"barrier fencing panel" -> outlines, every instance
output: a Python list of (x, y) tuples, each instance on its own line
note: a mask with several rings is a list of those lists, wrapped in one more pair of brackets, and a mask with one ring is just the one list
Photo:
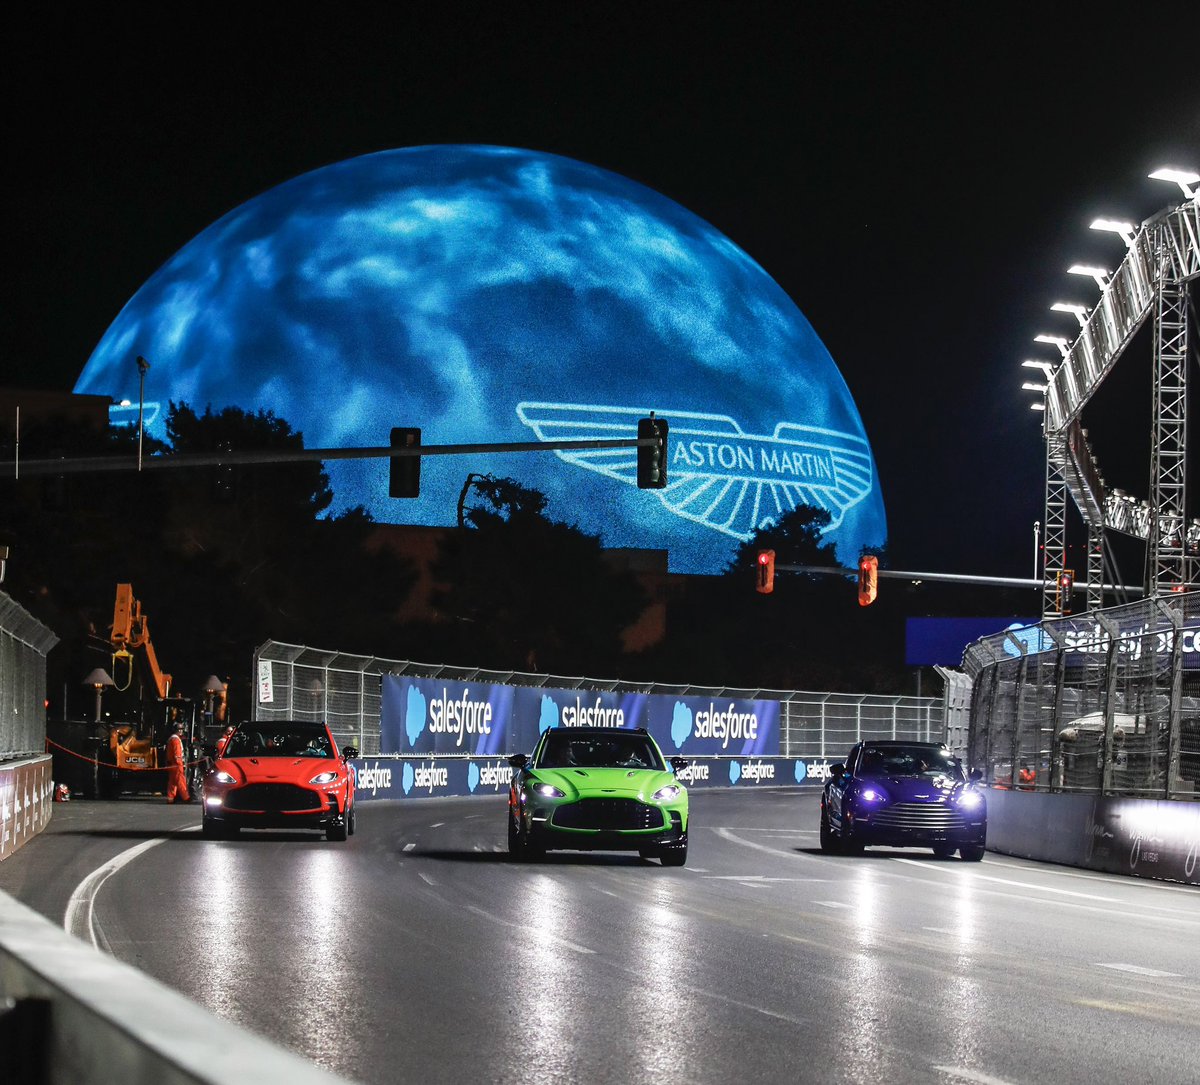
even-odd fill
[(772, 699), (780, 702), (780, 755), (800, 759), (840, 760), (859, 738), (894, 738), (921, 741), (944, 741), (945, 713), (943, 698), (706, 687), (683, 684), (645, 683), (446, 666), (353, 655), (268, 640), (254, 654), (254, 675), (258, 678), (252, 717), (256, 720), (326, 720), (340, 745), (355, 744), (363, 757), (380, 753), (381, 686), (384, 674), (533, 687), (705, 697), (740, 700)]
[(45, 753), (46, 719), (45, 701), (46, 687), (46, 655), (60, 639), (4, 593), (0, 591), (0, 760)]
[(1058, 619), (984, 638), (967, 647), (962, 667), (971, 684), (969, 758), (993, 784), (1031, 790), (1186, 799), (1200, 798), (1200, 593), (1174, 595)]

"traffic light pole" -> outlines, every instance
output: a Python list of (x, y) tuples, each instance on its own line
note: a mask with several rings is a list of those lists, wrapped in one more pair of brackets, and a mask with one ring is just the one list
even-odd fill
[[(1043, 583), (1041, 579), (999, 577), (963, 574), (893, 570), (879, 568), (876, 572), (877, 577), (900, 579), (917, 582), (922, 581), (952, 582), (1005, 587), (1016, 587), (1041, 588)], [(776, 572), (835, 575), (857, 578), (860, 571), (856, 568), (784, 564), (775, 564)], [(1105, 591), (1115, 590), (1113, 585), (1103, 585)], [(1089, 585), (1076, 584), (1075, 589), (1086, 589)], [(1138, 589), (1128, 588), (1131, 593)]]
[[(235, 465), (269, 464), (378, 458), (422, 457), (490, 453), (515, 453), (593, 449), (628, 449), (662, 445), (661, 437), (602, 439), (567, 441), (544, 441), (488, 444), (424, 445), (413, 447), (386, 447), (252, 450), (236, 452), (170, 454), (147, 457), (140, 462), (140, 470)], [(139, 457), (135, 456), (20, 460), (20, 475), (51, 475), (129, 471), (139, 471)], [(0, 461), (0, 477), (17, 477), (17, 461)]]

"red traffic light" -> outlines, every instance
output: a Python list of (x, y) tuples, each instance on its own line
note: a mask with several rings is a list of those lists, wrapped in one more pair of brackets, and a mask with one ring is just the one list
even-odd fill
[(864, 555), (859, 559), (858, 580), (858, 601), (860, 606), (867, 606), (874, 602), (877, 596), (878, 568), (878, 558), (874, 555)]
[(775, 550), (760, 550), (757, 555), (756, 574), (756, 591), (766, 594), (773, 592), (773, 588), (775, 569)]

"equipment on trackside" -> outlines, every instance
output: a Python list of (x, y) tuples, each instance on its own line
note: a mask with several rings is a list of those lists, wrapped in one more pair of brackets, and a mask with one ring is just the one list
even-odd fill
[(48, 735), (55, 760), (55, 779), (73, 779), (77, 790), (95, 797), (115, 798), (124, 793), (165, 793), (167, 785), (166, 744), (176, 725), (181, 725), (189, 788), (199, 789), (204, 767), (203, 740), (193, 700), (174, 693), (172, 675), (162, 670), (151, 638), (148, 620), (129, 583), (118, 583), (107, 645), (110, 655), (111, 679), (98, 668), (105, 685), (97, 691), (97, 712), (91, 723), (48, 723)]

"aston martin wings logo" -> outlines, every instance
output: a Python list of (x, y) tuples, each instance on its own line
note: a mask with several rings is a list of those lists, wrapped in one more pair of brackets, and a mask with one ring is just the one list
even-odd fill
[[(832, 518), (828, 530), (839, 527), (846, 512), (870, 492), (873, 482), (872, 464), (867, 440), (857, 435), (786, 422), (777, 423), (773, 435), (747, 434), (732, 417), (691, 412), (657, 411), (670, 423), (667, 487), (653, 492), (672, 513), (744, 541), (758, 528), (803, 504), (827, 510)], [(637, 421), (649, 414), (645, 409), (610, 406), (522, 402), (515, 408), (519, 419), (543, 442), (637, 437)], [(565, 461), (636, 486), (636, 448), (556, 451)]]

